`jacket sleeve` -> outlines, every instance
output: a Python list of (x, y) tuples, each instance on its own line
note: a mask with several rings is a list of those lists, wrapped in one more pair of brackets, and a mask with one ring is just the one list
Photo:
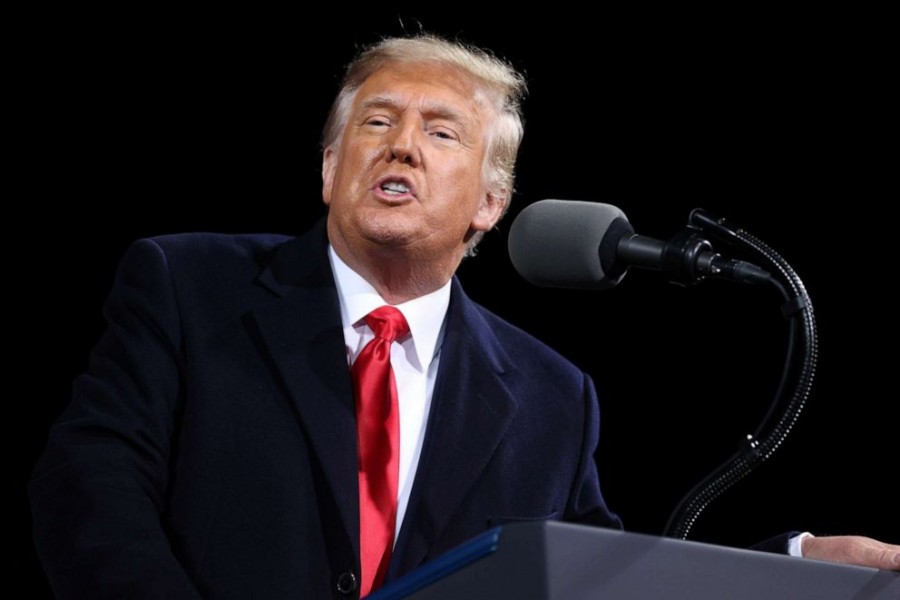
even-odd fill
[(163, 249), (151, 239), (134, 243), (124, 256), (103, 311), (108, 327), (91, 355), (88, 370), (74, 381), (70, 404), (50, 430), (46, 449), (36, 465), (29, 487), (36, 549), (57, 598), (197, 598), (201, 597), (174, 554), (165, 533), (162, 518), (168, 481), (171, 446), (181, 402), (181, 338), (176, 295)]
[(781, 554), (788, 554), (790, 539), (802, 533), (798, 531), (792, 531), (783, 533), (768, 539), (764, 540), (753, 545), (749, 549), (758, 551)]
[(599, 441), (600, 419), (598, 400), (594, 384), (588, 375), (584, 375), (583, 390), (582, 394), (585, 414), (581, 449), (576, 477), (564, 517), (565, 520), (582, 524), (618, 529), (624, 528), (620, 518), (608, 509), (601, 492), (595, 455)]

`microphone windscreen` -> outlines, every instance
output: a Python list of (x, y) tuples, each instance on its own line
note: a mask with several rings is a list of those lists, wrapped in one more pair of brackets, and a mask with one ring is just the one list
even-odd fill
[(512, 224), (508, 239), (508, 247), (510, 258), (515, 268), (524, 279), (537, 286), (573, 289), (607, 289), (615, 286), (624, 275), (624, 271), (617, 269), (612, 274), (605, 269), (600, 257), (600, 249), (606, 234), (612, 229), (621, 238), (623, 226), (633, 232), (623, 212), (615, 206), (592, 202), (550, 199), (536, 202), (523, 209)]

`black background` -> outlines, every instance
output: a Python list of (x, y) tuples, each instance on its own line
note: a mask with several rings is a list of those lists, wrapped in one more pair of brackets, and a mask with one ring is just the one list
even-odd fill
[(601, 394), (602, 434), (598, 460), (606, 498), (632, 531), (659, 534), (680, 496), (736, 448), (764, 414), (780, 375), (786, 340), (777, 298), (767, 291), (713, 281), (686, 289), (665, 283), (654, 273), (632, 271), (615, 290), (603, 292), (554, 291), (531, 287), (514, 272), (505, 250), (508, 228), (521, 208), (543, 198), (592, 200), (620, 206), (640, 234), (666, 239), (682, 228), (691, 209), (701, 206), (758, 236), (781, 253), (801, 276), (813, 300), (820, 334), (820, 357), (814, 391), (796, 429), (774, 458), (708, 508), (694, 530), (694, 539), (741, 546), (792, 528), (824, 533), (858, 533), (900, 543), (896, 412), (893, 224), (882, 210), (896, 201), (896, 185), (884, 186), (890, 144), (879, 15), (689, 12), (514, 13), (498, 18), (453, 8), (408, 11), (335, 7), (303, 14), (254, 11), (57, 13), (31, 16), (21, 23), (21, 43), (15, 48), (12, 123), (16, 131), (7, 221), (10, 313), (15, 355), (9, 375), (15, 484), (14, 530), (27, 588), (41, 595), (47, 589), (31, 545), (25, 484), (52, 422), (65, 405), (71, 380), (86, 366), (88, 353), (102, 331), (101, 306), (122, 251), (136, 237), (180, 231), (301, 232), (322, 214), (318, 136), (343, 66), (360, 46), (383, 36), (427, 29), (491, 48), (527, 74), (530, 88), (513, 208), (458, 273), (471, 297), (550, 344), (592, 375)]

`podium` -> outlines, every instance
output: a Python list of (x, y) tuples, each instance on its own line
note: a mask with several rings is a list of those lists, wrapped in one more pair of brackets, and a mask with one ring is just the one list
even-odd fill
[(537, 522), (504, 526), (490, 530), (366, 597), (370, 600), (650, 600), (900, 600), (900, 573), (810, 560), (787, 556), (556, 522)]

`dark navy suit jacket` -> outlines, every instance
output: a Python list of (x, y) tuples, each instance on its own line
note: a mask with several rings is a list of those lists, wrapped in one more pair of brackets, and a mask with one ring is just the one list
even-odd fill
[[(74, 382), (72, 402), (52, 429), (30, 487), (37, 549), (55, 592), (62, 598), (340, 598), (337, 582), (359, 574), (356, 434), (353, 397), (335, 285), (327, 258), (323, 223), (304, 236), (184, 234), (137, 241), (127, 251), (104, 309), (109, 327), (92, 353), (89, 369)], [(393, 556), (389, 578), (396, 578), (492, 526), (521, 520), (554, 519), (620, 528), (620, 520), (608, 511), (600, 491), (594, 457), (599, 427), (597, 398), (590, 378), (550, 348), (471, 301), (454, 279), (427, 434), (410, 501)]]

